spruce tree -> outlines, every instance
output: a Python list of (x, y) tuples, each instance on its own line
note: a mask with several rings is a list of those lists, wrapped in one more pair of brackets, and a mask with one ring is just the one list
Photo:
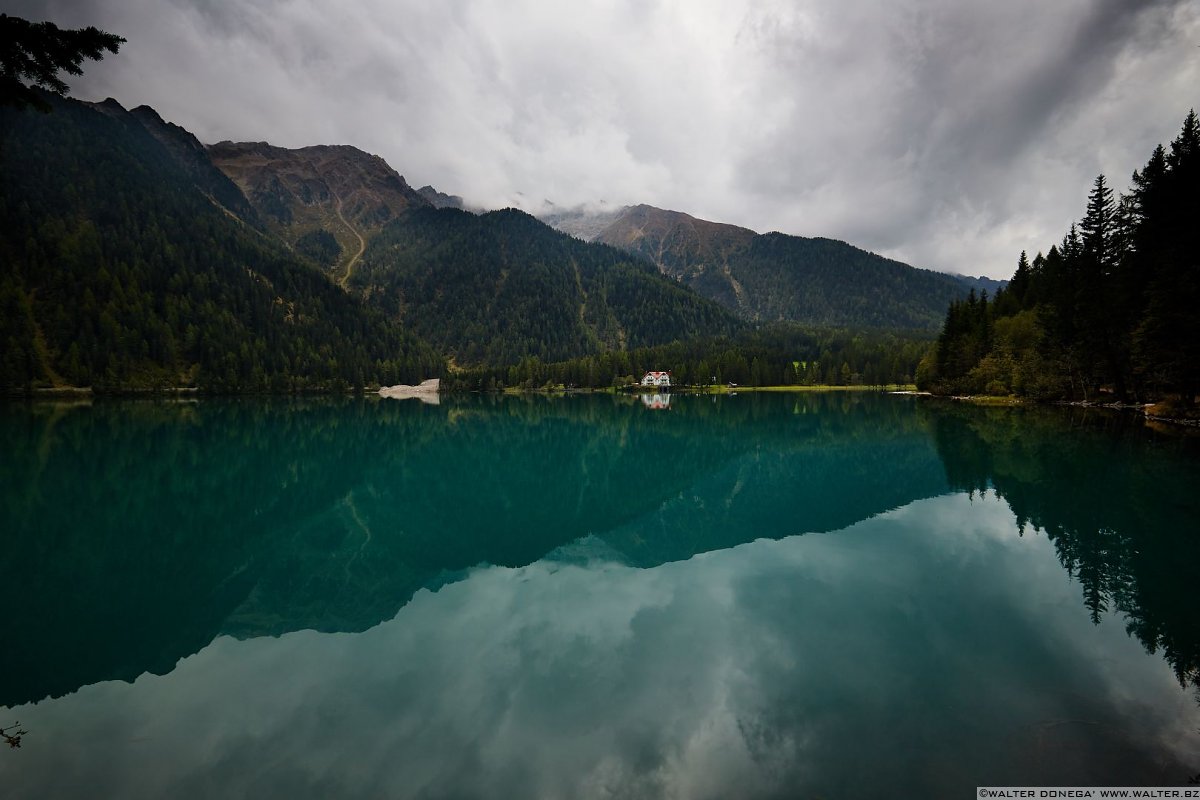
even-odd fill
[(64, 30), (49, 22), (34, 23), (18, 17), (0, 14), (0, 105), (19, 108), (32, 107), (47, 113), (51, 108), (33, 87), (38, 87), (59, 95), (67, 94), (68, 86), (59, 76), (60, 72), (81, 76), (83, 60), (101, 60), (106, 51), (115, 54), (126, 40), (119, 36), (91, 27), (74, 30)]
[(1095, 386), (1111, 381), (1118, 399), (1125, 399), (1127, 362), (1117, 324), (1122, 304), (1115, 282), (1118, 262), (1116, 222), (1116, 204), (1102, 174), (1095, 179), (1084, 218), (1080, 222), (1080, 246), (1077, 262), (1079, 279), (1075, 288), (1075, 314), (1079, 325), (1078, 354), (1087, 379)]

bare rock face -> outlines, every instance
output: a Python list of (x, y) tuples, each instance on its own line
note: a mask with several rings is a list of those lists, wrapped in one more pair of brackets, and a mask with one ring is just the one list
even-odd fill
[(426, 185), (416, 191), (434, 207), (439, 209), (444, 208), (454, 208), (462, 210), (466, 210), (465, 201), (461, 196), (446, 194), (437, 190), (430, 185)]
[(363, 242), (389, 221), (410, 208), (430, 206), (430, 202), (410, 187), (404, 179), (381, 158), (347, 145), (322, 145), (293, 149), (277, 147), (264, 142), (237, 143), (227, 141), (207, 146), (209, 156), (217, 167), (235, 183), (270, 229), (292, 246), (303, 236), (319, 230), (326, 230), (335, 237), (347, 262), (362, 250)]
[(391, 399), (418, 399), (426, 403), (435, 405), (439, 404), (440, 379), (435, 378), (426, 380), (414, 386), (402, 384), (388, 387), (382, 387), (377, 391), (381, 397)]

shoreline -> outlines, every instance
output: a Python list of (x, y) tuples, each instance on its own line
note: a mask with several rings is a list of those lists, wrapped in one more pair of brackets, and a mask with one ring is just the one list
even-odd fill
[(1180, 426), (1187, 428), (1200, 428), (1200, 418), (1173, 417), (1156, 414), (1152, 411), (1158, 404), (1145, 404), (1113, 402), (1083, 401), (1054, 401), (1040, 402), (1012, 396), (968, 395), (939, 395), (928, 392), (914, 392), (910, 394), (955, 402), (960, 402), (982, 407), (1048, 407), (1097, 409), (1141, 415), (1144, 420)]
[(684, 386), (656, 387), (639, 385), (619, 387), (568, 387), (556, 386), (552, 388), (543, 387), (528, 389), (509, 387), (492, 391), (471, 390), (451, 393), (509, 395), (513, 396), (538, 394), (549, 395), (578, 394), (625, 394), (630, 395), (651, 394), (700, 395), (732, 395), (746, 393), (788, 393), (864, 391), (902, 395), (920, 395), (911, 384), (863, 385), (786, 385), (752, 386), (715, 384), (706, 386)]
[(1161, 423), (1188, 429), (1200, 429), (1200, 418), (1173, 417), (1153, 412), (1157, 404), (1084, 401), (1056, 401), (1040, 402), (1012, 396), (968, 395), (941, 395), (918, 390), (912, 384), (864, 385), (800, 385), (734, 386), (724, 385), (656, 387), (629, 386), (621, 387), (562, 387), (525, 389), (510, 387), (495, 391), (441, 391), (439, 379), (433, 378), (416, 385), (365, 386), (360, 389), (306, 388), (288, 392), (207, 392), (197, 387), (130, 388), (97, 392), (91, 387), (37, 387), (27, 391), (0, 392), (0, 402), (59, 402), (66, 400), (85, 402), (112, 399), (156, 399), (171, 400), (186, 398), (194, 402), (203, 398), (275, 398), (357, 396), (387, 399), (418, 399), (436, 405), (443, 394), (491, 394), (503, 396), (560, 396), (594, 394), (622, 395), (665, 394), (707, 396), (759, 393), (812, 393), (873, 392), (899, 396), (921, 397), (993, 408), (1034, 407), (1045, 406), (1054, 407), (1096, 409), (1137, 414), (1148, 422)]

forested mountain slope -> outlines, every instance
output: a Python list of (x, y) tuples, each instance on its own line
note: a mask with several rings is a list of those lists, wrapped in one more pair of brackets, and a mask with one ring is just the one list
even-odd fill
[(918, 269), (835, 240), (792, 236), (779, 233), (758, 234), (746, 228), (700, 220), (684, 213), (642, 205), (625, 208), (594, 239), (649, 258), (664, 272), (736, 312), (741, 318), (757, 321), (794, 321), (812, 325), (935, 329), (948, 302), (965, 296), (975, 279)]
[(189, 385), (218, 390), (277, 390), (418, 379), (440, 373), (443, 362), (434, 352), (336, 287), (330, 280), (237, 217), (238, 200), (183, 138), (178, 148), (162, 140), (179, 132), (157, 130), (149, 109), (129, 114), (112, 100), (97, 106), (46, 95), (52, 113), (0, 110), (0, 368), (0, 387), (11, 389), (47, 385), (93, 386), (99, 390)]
[(389, 224), (372, 240), (349, 285), (395, 319), (466, 364), (512, 364), (527, 356), (555, 361), (603, 351), (663, 343), (688, 337), (728, 333), (739, 325), (724, 309), (659, 274), (652, 264), (604, 245), (586, 243), (554, 230), (528, 215), (511, 209), (476, 216), (459, 210), (416, 208)]
[[(202, 192), (247, 224), (259, 230), (264, 230), (264, 224), (251, 204), (239, 188), (212, 161), (205, 146), (192, 134), (182, 127), (166, 121), (151, 107), (142, 104), (128, 112), (135, 117), (152, 136), (162, 144)], [(119, 119), (125, 110), (115, 101), (110, 100), (95, 107), (109, 111)]]
[(970, 289), (958, 278), (942, 273), (917, 269), (835, 240), (798, 237), (775, 233), (759, 235), (731, 258), (730, 273), (742, 288), (745, 299), (745, 313), (753, 319), (802, 321), (807, 324), (885, 328), (936, 328), (946, 302), (965, 296)]

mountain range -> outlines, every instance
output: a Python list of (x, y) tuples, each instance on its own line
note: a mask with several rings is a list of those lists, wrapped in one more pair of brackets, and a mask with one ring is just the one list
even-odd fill
[(647, 258), (666, 274), (751, 322), (798, 321), (814, 325), (913, 328), (936, 328), (944, 318), (946, 306), (972, 289), (994, 293), (1004, 282), (917, 269), (837, 240), (794, 236), (774, 232), (761, 235), (747, 228), (699, 219), (681, 212), (640, 205), (612, 209), (555, 211), (542, 217), (547, 223), (582, 240), (610, 245)]
[(425, 185), (418, 191), (381, 158), (343, 144), (286, 149), (262, 142), (207, 144), (144, 105), (128, 111), (112, 99), (96, 104), (48, 96), (53, 113), (0, 112), (0, 209), (8, 223), (0, 233), (0, 342), (0, 386), (81, 385), (113, 387), (196, 385), (232, 391), (386, 382), (441, 373), (446, 357), (461, 365), (510, 364), (528, 356), (558, 360), (700, 336), (726, 335), (748, 324), (779, 321), (826, 326), (935, 329), (948, 302), (966, 295), (968, 281), (890, 261), (840, 242), (755, 232), (642, 205), (593, 214), (569, 211), (540, 221), (518, 210), (468, 214), (461, 199)]

